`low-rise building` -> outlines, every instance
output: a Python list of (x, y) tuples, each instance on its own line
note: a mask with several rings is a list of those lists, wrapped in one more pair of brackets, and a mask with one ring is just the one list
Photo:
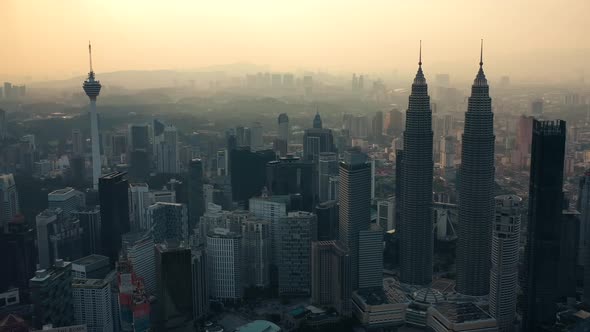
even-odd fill
[(494, 332), (498, 331), (496, 320), (480, 308), (471, 302), (461, 303), (452, 303), (446, 302), (431, 306), (428, 310), (428, 319), (427, 324), (434, 332)]

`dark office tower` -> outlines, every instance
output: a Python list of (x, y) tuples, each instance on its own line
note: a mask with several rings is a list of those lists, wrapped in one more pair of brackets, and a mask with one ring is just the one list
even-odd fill
[(209, 294), (207, 278), (207, 256), (205, 247), (195, 247), (191, 248), (192, 256), (192, 268), (193, 294), (193, 313), (194, 319), (201, 319), (209, 312)]
[(533, 133), (529, 190), (528, 226), (527, 243), (525, 255), (526, 264), (523, 289), (525, 297), (523, 307), (523, 331), (539, 331), (543, 325), (554, 323), (557, 308), (556, 303), (559, 293), (558, 279), (560, 263), (560, 222), (562, 215), (563, 194), (562, 190), (566, 131), (566, 122), (561, 120), (551, 121), (543, 121), (533, 120)]
[(203, 187), (203, 167), (201, 159), (192, 159), (189, 164), (188, 183), (188, 208), (189, 220), (188, 229), (189, 235), (197, 224), (200, 218), (205, 213), (205, 207)]
[(372, 131), (374, 139), (376, 143), (381, 143), (382, 139), (383, 123), (383, 112), (379, 111), (377, 112), (376, 112), (373, 118), (372, 125)]
[(230, 158), (230, 168), (232, 192), (233, 200), (237, 202), (243, 202), (252, 197), (259, 196), (263, 188), (266, 184), (266, 167), (267, 163), (276, 159), (275, 153), (271, 150), (264, 150), (253, 152), (247, 147), (242, 147), (232, 151)]
[(398, 231), (401, 224), (402, 212), (402, 176), (403, 154), (403, 150), (398, 149), (396, 152), (396, 165), (395, 174), (396, 178), (395, 195), (395, 217), (394, 215), (396, 228)]
[(338, 175), (339, 170), (338, 163), (338, 155), (333, 152), (324, 152), (319, 154), (318, 171), (318, 196), (319, 202), (323, 202), (329, 200), (329, 192), (330, 178)]
[(146, 150), (140, 149), (142, 150), (134, 150), (129, 153), (129, 176), (136, 181), (145, 181), (149, 176), (151, 163), (149, 154)]
[(303, 158), (307, 160), (311, 160), (315, 162), (319, 161), (319, 154), (323, 152), (335, 152), (333, 135), (331, 130), (322, 128), (322, 121), (318, 112), (313, 121), (313, 128), (307, 129), (305, 130), (303, 138)]
[(33, 305), (33, 315), (32, 319), (34, 327), (39, 330), (46, 324), (51, 324), (55, 327), (62, 327), (74, 324), (74, 312), (72, 290), (72, 266), (70, 262), (66, 262), (60, 259), (56, 261), (54, 265), (50, 267), (36, 271), (35, 276), (29, 280), (29, 288), (31, 296), (31, 301)]
[(462, 141), (462, 162), (460, 170), (459, 197), (458, 236), (456, 252), (456, 263), (457, 273), (456, 284), (458, 292), (466, 295), (481, 296), (489, 293), (491, 244), (492, 224), (494, 220), (495, 203), (494, 198), (494, 146), (495, 138), (493, 130), (493, 116), (488, 84), (483, 69), (483, 59), (480, 57), (480, 67), (473, 84), (471, 96), (468, 101), (468, 109), (465, 115), (465, 126)]
[(344, 159), (340, 164), (340, 179), (339, 196), (340, 200), (339, 217), (339, 240), (348, 248), (351, 260), (351, 282), (352, 290), (358, 289), (359, 279), (359, 233), (368, 228), (371, 220), (371, 166), (367, 159), (366, 155), (357, 150), (349, 150), (344, 153)]
[(102, 251), (100, 246), (101, 244), (101, 234), (100, 209), (96, 207), (86, 209), (82, 209), (73, 213), (74, 217), (79, 220), (80, 225), (83, 230), (83, 239), (84, 252), (90, 254), (98, 254)]
[(544, 103), (542, 99), (536, 99), (532, 101), (531, 106), (531, 111), (533, 115), (533, 116), (537, 116), (542, 115), (543, 111), (543, 105)]
[(6, 233), (0, 233), (0, 265), (6, 268), (0, 275), (0, 293), (12, 287), (17, 287), (20, 289), (28, 289), (28, 280), (34, 276), (36, 262), (35, 233), (34, 229), (29, 226), (22, 215), (18, 215), (8, 224)]
[(276, 161), (272, 161), (268, 163), (266, 168), (267, 172), (267, 181), (266, 185), (271, 195), (281, 195), (300, 194), (302, 198), (302, 204), (301, 208), (305, 211), (311, 212), (314, 206), (315, 200), (314, 173), (315, 168), (313, 162), (304, 160), (291, 156), (287, 156)]
[(157, 244), (155, 248), (156, 256), (157, 296), (158, 300), (156, 320), (157, 330), (159, 331), (182, 330), (192, 326), (193, 316), (193, 289), (192, 266), (192, 256), (190, 248), (178, 243), (170, 243)]
[(583, 283), (584, 287), (583, 300), (586, 304), (590, 304), (590, 253), (589, 255), (590, 247), (589, 239), (590, 233), (590, 170), (586, 170), (584, 174), (579, 181), (579, 185), (577, 209), (580, 213), (581, 224), (579, 245), (581, 249), (579, 255), (578, 260), (584, 267), (584, 281)]
[(277, 146), (281, 152), (281, 156), (285, 156), (288, 151), (289, 138), (290, 134), (289, 118), (286, 113), (281, 113), (278, 118), (278, 129)]
[(559, 295), (562, 300), (569, 298), (576, 298), (576, 268), (580, 229), (580, 213), (577, 211), (564, 206), (564, 210), (562, 212), (562, 217), (560, 221), (560, 239), (561, 237), (559, 252), (560, 252), (558, 282), (560, 294)]
[(338, 216), (339, 212), (339, 208), (338, 201), (333, 200), (319, 203), (315, 209), (315, 213), (317, 216), (318, 221), (317, 230), (318, 232), (317, 237), (318, 241), (330, 241), (338, 239), (339, 217)]
[(432, 115), (426, 80), (423, 74), (420, 55), (419, 68), (412, 86), (412, 91), (409, 97), (409, 105), (406, 115), (406, 126), (404, 134), (404, 146), (402, 170), (402, 218), (400, 226), (400, 281), (407, 284), (422, 285), (429, 284), (432, 280), (433, 246), (432, 180), (433, 176), (433, 146)]
[(85, 180), (85, 164), (84, 166), (85, 161), (83, 156), (75, 155), (70, 158), (70, 167), (69, 180), (72, 186), (77, 187), (83, 187)]
[(129, 150), (132, 151), (141, 150), (150, 151), (151, 148), (150, 141), (149, 127), (148, 124), (133, 124), (128, 126), (129, 138)]
[(130, 231), (130, 227), (128, 201), (128, 182), (125, 178), (125, 173), (115, 172), (102, 176), (99, 180), (99, 194), (100, 208), (101, 230), (101, 248), (104, 255), (110, 258), (112, 264), (116, 262), (121, 248), (121, 235)]

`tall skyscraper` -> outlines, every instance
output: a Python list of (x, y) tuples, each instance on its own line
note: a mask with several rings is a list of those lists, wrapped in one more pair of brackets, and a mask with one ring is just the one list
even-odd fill
[(210, 285), (209, 289), (211, 298), (226, 301), (236, 301), (242, 298), (243, 294), (242, 282), (243, 272), (243, 266), (242, 237), (241, 235), (222, 228), (216, 228), (208, 233), (206, 241), (207, 241), (208, 281)]
[(290, 135), (290, 131), (289, 118), (287, 114), (285, 113), (281, 113), (278, 118), (278, 139), (284, 141), (287, 145), (288, 146)]
[(504, 195), (495, 197), (495, 220), (493, 224), (492, 239), (490, 283), (490, 291), (489, 295), (490, 303), (490, 314), (496, 319), (499, 328), (501, 332), (508, 332), (513, 330), (516, 313), (517, 294), (519, 247), (522, 201), (520, 197), (513, 195)]
[(51, 324), (55, 327), (71, 326), (74, 322), (74, 316), (72, 290), (72, 267), (70, 262), (66, 262), (62, 260), (57, 260), (54, 265), (46, 269), (38, 270), (35, 276), (29, 280), (29, 287), (31, 294), (31, 301), (33, 305), (33, 325), (36, 329), (40, 329), (47, 324)]
[(97, 206), (85, 209), (81, 209), (73, 212), (73, 217), (78, 220), (83, 231), (82, 239), (83, 239), (84, 252), (88, 254), (98, 254), (102, 252), (101, 245), (101, 229), (100, 210)]
[(207, 271), (208, 271), (206, 250), (204, 246), (191, 247), (192, 257), (192, 269), (193, 291), (193, 315), (194, 319), (201, 319), (209, 312), (209, 284), (207, 278)]
[(48, 268), (58, 259), (74, 260), (85, 256), (89, 252), (84, 252), (83, 231), (78, 220), (64, 216), (60, 208), (54, 209), (47, 209), (38, 214), (36, 218), (37, 237), (39, 260), (40, 268)]
[(92, 63), (91, 45), (89, 43), (89, 51), (90, 71), (87, 80), (84, 81), (83, 88), (90, 101), (91, 136), (92, 152), (93, 185), (94, 189), (98, 189), (99, 179), (101, 175), (101, 157), (99, 141), (98, 116), (96, 109), (96, 101), (101, 89), (100, 81), (95, 80), (95, 74), (93, 70)]
[(158, 202), (148, 207), (147, 212), (147, 225), (148, 225), (155, 243), (161, 243), (165, 241), (174, 241), (178, 242), (182, 241), (187, 242), (189, 233), (188, 228), (188, 216), (186, 207), (184, 204), (174, 203), (168, 203)]
[(181, 243), (175, 242), (169, 242), (156, 245), (155, 250), (156, 254), (157, 296), (159, 300), (157, 305), (156, 326), (158, 331), (168, 331), (177, 329), (182, 331), (192, 327), (193, 321), (192, 260), (191, 252), (190, 248)]
[(189, 231), (192, 231), (198, 223), (200, 217), (204, 214), (205, 210), (203, 187), (203, 167), (201, 159), (192, 159), (189, 163), (188, 186), (188, 197)]
[(14, 178), (13, 174), (2, 174), (0, 177), (0, 230), (6, 230), (11, 219), (20, 212), (18, 195)]
[(307, 160), (313, 160), (316, 164), (319, 160), (319, 156), (321, 152), (333, 152), (335, 151), (333, 134), (331, 130), (323, 128), (321, 117), (317, 112), (313, 120), (313, 127), (305, 130), (303, 138), (303, 158)]
[(359, 233), (368, 228), (371, 221), (371, 167), (366, 155), (357, 150), (351, 150), (344, 153), (344, 160), (340, 162), (339, 175), (340, 181), (339, 196), (340, 200), (339, 217), (339, 238), (342, 243), (348, 250), (350, 256), (351, 272), (351, 284), (352, 290), (358, 289), (359, 283)]
[(419, 68), (412, 86), (412, 91), (409, 97), (409, 105), (406, 115), (406, 128), (404, 134), (404, 146), (401, 182), (402, 196), (402, 217), (400, 227), (400, 281), (407, 284), (424, 285), (429, 284), (432, 280), (433, 248), (433, 223), (432, 200), (433, 162), (433, 147), (432, 114), (430, 107), (430, 98), (428, 94), (428, 87), (422, 70), (421, 51), (420, 52)]
[(128, 127), (128, 152), (129, 176), (136, 181), (146, 181), (152, 165), (151, 152), (152, 147), (150, 143), (150, 128), (148, 124), (130, 124)]
[(371, 224), (365, 229), (360, 231), (358, 236), (359, 246), (358, 289), (374, 289), (381, 290), (383, 287), (383, 229), (377, 224)]
[(20, 215), (20, 218), (14, 218), (8, 225), (7, 232), (0, 232), (0, 266), (6, 267), (0, 275), (0, 293), (10, 288), (15, 287), (22, 289), (28, 288), (28, 280), (35, 275), (35, 268), (37, 261), (37, 256), (35, 244), (35, 230), (26, 223), (24, 217)]
[(147, 209), (150, 204), (150, 194), (148, 185), (145, 183), (129, 183), (129, 211), (130, 227), (131, 231), (146, 230), (148, 229), (146, 217)]
[(263, 188), (266, 184), (267, 177), (266, 164), (276, 159), (275, 153), (271, 150), (264, 150), (253, 152), (247, 147), (241, 147), (230, 152), (230, 169), (232, 192), (233, 200), (237, 202), (244, 202), (252, 197), (259, 196)]
[(84, 153), (83, 138), (80, 129), (73, 129), (71, 138), (72, 140), (72, 154), (75, 155), (79, 156), (83, 154)]
[(101, 332), (110, 332), (114, 331), (114, 317), (111, 305), (112, 300), (111, 283), (109, 279), (96, 279), (74, 278), (72, 282), (72, 287), (74, 319), (76, 324), (80, 325), (85, 324), (88, 331)]
[(270, 221), (259, 219), (255, 217), (249, 217), (241, 222), (242, 234), (242, 243), (243, 259), (245, 263), (243, 277), (244, 284), (262, 288), (269, 286), (270, 279), (271, 239), (271, 225)]
[(491, 240), (490, 234), (494, 217), (494, 148), (495, 138), (493, 130), (493, 116), (488, 84), (483, 69), (483, 59), (481, 54), (479, 71), (473, 83), (471, 96), (468, 102), (468, 109), (465, 115), (465, 127), (462, 142), (462, 153), (460, 174), (459, 195), (458, 236), (456, 252), (457, 284), (457, 292), (468, 295), (481, 296), (489, 293)]
[(309, 212), (297, 211), (295, 212), (289, 212), (287, 216), (280, 219), (277, 230), (277, 257), (279, 296), (297, 295), (308, 296), (311, 294), (311, 243), (316, 240), (315, 235), (317, 232), (317, 217)]
[(118, 258), (119, 252), (121, 248), (121, 235), (130, 231), (128, 191), (128, 182), (125, 178), (126, 173), (115, 172), (102, 176), (99, 180), (99, 194), (101, 222), (101, 246), (104, 255), (110, 258), (113, 264)]
[(178, 137), (178, 133), (176, 128), (172, 126), (166, 126), (162, 134), (163, 138), (156, 146), (157, 152), (157, 168), (158, 172), (162, 173), (175, 174), (179, 173), (179, 160)]
[(154, 241), (150, 233), (145, 231), (125, 233), (122, 237), (122, 245), (124, 255), (131, 265), (136, 276), (143, 279), (146, 291), (152, 295), (156, 295), (156, 271), (155, 262)]
[(339, 208), (338, 201), (334, 200), (330, 200), (318, 204), (315, 209), (315, 213), (318, 219), (317, 234), (317, 241), (329, 241), (338, 239), (339, 225)]
[(523, 331), (537, 331), (543, 326), (554, 322), (557, 309), (556, 303), (559, 296), (560, 250), (560, 221), (562, 217), (563, 191), (563, 178), (566, 130), (566, 122), (561, 120), (549, 121), (533, 120), (533, 133), (529, 189), (528, 227), (526, 254), (526, 264), (523, 288), (525, 297), (523, 307)]
[(341, 315), (345, 315), (351, 310), (349, 305), (351, 293), (350, 284), (350, 263), (349, 256), (345, 248), (337, 241), (313, 241), (311, 247), (311, 261), (312, 291), (311, 293), (312, 303), (317, 305), (334, 307)]
[(264, 145), (263, 138), (263, 129), (262, 125), (258, 122), (255, 122), (250, 129), (250, 135), (251, 133), (250, 141), (250, 145), (252, 149), (252, 150), (256, 151), (262, 149)]
[(269, 191), (271, 195), (283, 195), (300, 194), (302, 201), (301, 209), (312, 212), (316, 198), (316, 194), (317, 190), (314, 185), (314, 172), (315, 168), (313, 162), (304, 160), (291, 156), (287, 156), (276, 161), (271, 161), (266, 165), (267, 175), (267, 180), (266, 187)]
[(372, 132), (375, 142), (379, 143), (382, 141), (383, 123), (383, 112), (379, 111), (377, 112), (376, 112), (372, 120)]
[(324, 202), (329, 200), (328, 192), (329, 192), (330, 177), (337, 176), (339, 172), (338, 163), (338, 155), (333, 152), (324, 152), (319, 154), (318, 181), (318, 196), (319, 202)]
[(579, 264), (584, 267), (584, 288), (583, 299), (585, 303), (590, 304), (590, 223), (590, 170), (587, 170), (579, 180), (577, 209), (580, 213), (580, 230), (579, 247), (580, 249), (578, 254)]

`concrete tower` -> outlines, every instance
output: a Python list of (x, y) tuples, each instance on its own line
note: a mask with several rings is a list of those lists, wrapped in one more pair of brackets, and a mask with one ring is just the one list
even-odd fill
[(409, 97), (409, 105), (406, 115), (406, 121), (401, 178), (402, 202), (400, 232), (400, 281), (407, 284), (422, 285), (429, 284), (432, 279), (433, 245), (432, 183), (433, 173), (433, 145), (432, 114), (427, 84), (422, 70), (421, 49), (418, 71), (412, 85), (412, 91)]
[(88, 77), (83, 84), (83, 88), (90, 100), (91, 135), (92, 153), (93, 188), (97, 191), (98, 187), (99, 178), (101, 174), (101, 162), (99, 142), (98, 123), (98, 117), (96, 109), (96, 101), (101, 89), (100, 81), (95, 80), (95, 74), (92, 67), (91, 44), (89, 43), (90, 72), (88, 73)]
[(456, 252), (457, 276), (457, 291), (463, 294), (477, 296), (488, 294), (490, 277), (491, 230), (494, 217), (494, 146), (495, 138), (493, 130), (493, 116), (488, 84), (483, 69), (483, 58), (480, 57), (479, 70), (472, 86), (472, 94), (468, 101), (468, 109), (465, 115), (465, 126), (462, 141), (462, 153), (460, 174), (461, 178), (459, 189), (459, 214), (458, 239)]

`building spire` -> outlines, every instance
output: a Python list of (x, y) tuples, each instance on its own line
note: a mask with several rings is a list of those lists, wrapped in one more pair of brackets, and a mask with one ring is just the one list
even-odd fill
[(418, 63), (419, 67), (416, 76), (414, 80), (414, 85), (424, 85), (427, 83), (426, 82), (422, 69), (422, 42), (420, 39), (419, 54), (419, 61)]
[(483, 65), (483, 39), (481, 39), (480, 54), (480, 62), (479, 64), (481, 68)]
[(92, 59), (91, 44), (90, 40), (88, 45), (89, 55), (89, 60), (90, 72), (93, 72)]
[(481, 39), (480, 52), (480, 57), (479, 68), (478, 72), (474, 81), (474, 86), (482, 87), (483, 86), (487, 86), (487, 80), (485, 76), (485, 74), (483, 70), (483, 39)]
[(422, 42), (420, 39), (419, 55), (419, 67), (421, 67), (422, 63)]

